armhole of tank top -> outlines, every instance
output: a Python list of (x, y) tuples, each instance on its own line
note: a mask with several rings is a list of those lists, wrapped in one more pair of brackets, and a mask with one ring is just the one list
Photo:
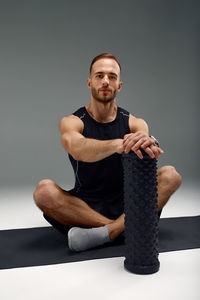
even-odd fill
[(86, 111), (85, 113), (84, 109), (82, 109), (81, 112), (77, 112), (79, 111), (73, 113), (73, 115), (77, 117), (82, 121), (83, 125), (83, 129), (81, 134), (83, 134), (85, 126), (85, 124), (83, 120), (86, 116)]
[(127, 117), (127, 128), (129, 132), (130, 134), (131, 132), (131, 130), (129, 124), (130, 113), (124, 109), (123, 109), (119, 107), (120, 114), (125, 118)]
[(124, 116), (129, 117), (130, 115), (131, 114), (127, 111), (121, 108), (119, 108), (120, 112), (120, 114), (122, 114)]

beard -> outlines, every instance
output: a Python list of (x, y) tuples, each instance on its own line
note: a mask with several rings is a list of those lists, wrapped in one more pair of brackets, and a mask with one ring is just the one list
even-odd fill
[(111, 89), (109, 93), (102, 93), (102, 94), (101, 96), (98, 90), (97, 90), (93, 87), (92, 86), (91, 91), (92, 95), (95, 100), (102, 103), (108, 103), (114, 100), (117, 94), (117, 90), (112, 91), (111, 92)]

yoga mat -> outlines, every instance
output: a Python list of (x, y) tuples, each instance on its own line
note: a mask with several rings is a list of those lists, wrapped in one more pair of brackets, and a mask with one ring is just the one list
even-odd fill
[[(67, 245), (67, 238), (52, 227), (41, 227), (37, 228), (20, 229), (8, 230), (0, 230), (0, 269), (7, 269), (21, 267), (25, 267), (47, 265), (71, 262), (75, 262), (95, 259), (116, 257), (120, 257), (124, 256), (125, 248), (123, 237), (116, 239), (116, 241), (97, 248), (78, 253), (71, 252)], [(159, 220), (159, 252), (164, 252), (200, 248), (200, 216), (195, 216), (193, 217), (163, 218)]]

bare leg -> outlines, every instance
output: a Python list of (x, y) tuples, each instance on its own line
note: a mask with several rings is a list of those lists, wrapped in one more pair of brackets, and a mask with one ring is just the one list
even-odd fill
[(53, 218), (59, 222), (65, 225), (73, 226), (98, 227), (106, 225), (113, 222), (113, 220), (107, 218), (94, 210), (85, 203), (85, 202), (78, 198), (71, 195), (67, 192), (59, 187), (56, 183), (48, 179), (46, 179), (39, 182), (34, 193), (34, 199), (38, 207), (47, 215)]
[[(72, 228), (69, 232), (68, 241), (70, 249), (76, 251), (81, 251), (99, 245), (101, 245), (109, 240), (107, 239), (113, 240), (121, 234), (124, 231), (125, 227), (124, 219), (126, 214), (122, 214), (119, 218), (114, 221), (107, 224), (107, 228), (103, 227), (87, 229), (76, 228)], [(158, 210), (161, 210), (167, 202), (169, 198), (175, 191), (181, 183), (181, 177), (172, 166), (167, 166), (162, 168), (158, 172)]]
[(124, 222), (125, 216), (125, 214), (122, 214), (121, 216), (112, 223), (110, 224), (108, 224), (108, 231), (110, 240), (113, 240), (123, 232), (125, 228)]
[[(181, 178), (180, 174), (178, 174), (174, 167), (170, 166), (166, 166), (161, 168), (158, 170), (158, 211), (160, 211), (164, 206), (167, 202), (172, 194), (177, 190), (181, 183)], [(125, 216), (123, 213), (119, 218), (112, 223), (108, 225), (108, 230), (110, 239), (112, 240), (116, 238), (120, 233), (124, 231), (125, 227), (124, 224), (124, 220)]]
[(173, 166), (164, 166), (158, 170), (158, 210), (160, 211), (166, 204), (171, 196), (178, 188), (181, 184), (182, 180), (181, 175), (177, 172)]
[[(124, 224), (124, 219), (125, 215), (123, 214), (117, 219), (115, 221), (107, 218), (94, 210), (88, 206), (85, 202), (78, 198), (70, 195), (69, 193), (63, 190), (54, 182), (50, 180), (43, 180), (38, 183), (36, 190), (34, 194), (34, 198), (36, 203), (43, 212), (61, 223), (67, 225), (75, 226), (98, 227), (108, 225), (108, 230), (110, 239), (113, 240), (123, 232), (125, 227)], [(161, 210), (167, 202), (172, 194), (177, 190), (181, 183), (181, 177), (176, 171), (174, 167), (170, 166), (165, 166), (158, 170), (158, 210)]]

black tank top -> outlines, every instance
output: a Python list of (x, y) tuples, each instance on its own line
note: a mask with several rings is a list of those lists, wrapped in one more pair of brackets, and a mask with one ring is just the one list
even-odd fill
[[(73, 194), (87, 202), (91, 207), (108, 217), (117, 218), (123, 211), (123, 172), (120, 154), (115, 153), (115, 154), (96, 162), (83, 162), (74, 160), (70, 153), (69, 156), (75, 174), (75, 186), (73, 190)], [(84, 124), (83, 137), (92, 138), (100, 140), (106, 140), (118, 138), (123, 138), (125, 134), (130, 133), (129, 122), (129, 112), (117, 106), (117, 113), (116, 118), (112, 122), (106, 123), (97, 122), (90, 116), (85, 107), (82, 107), (72, 114), (81, 119)]]

